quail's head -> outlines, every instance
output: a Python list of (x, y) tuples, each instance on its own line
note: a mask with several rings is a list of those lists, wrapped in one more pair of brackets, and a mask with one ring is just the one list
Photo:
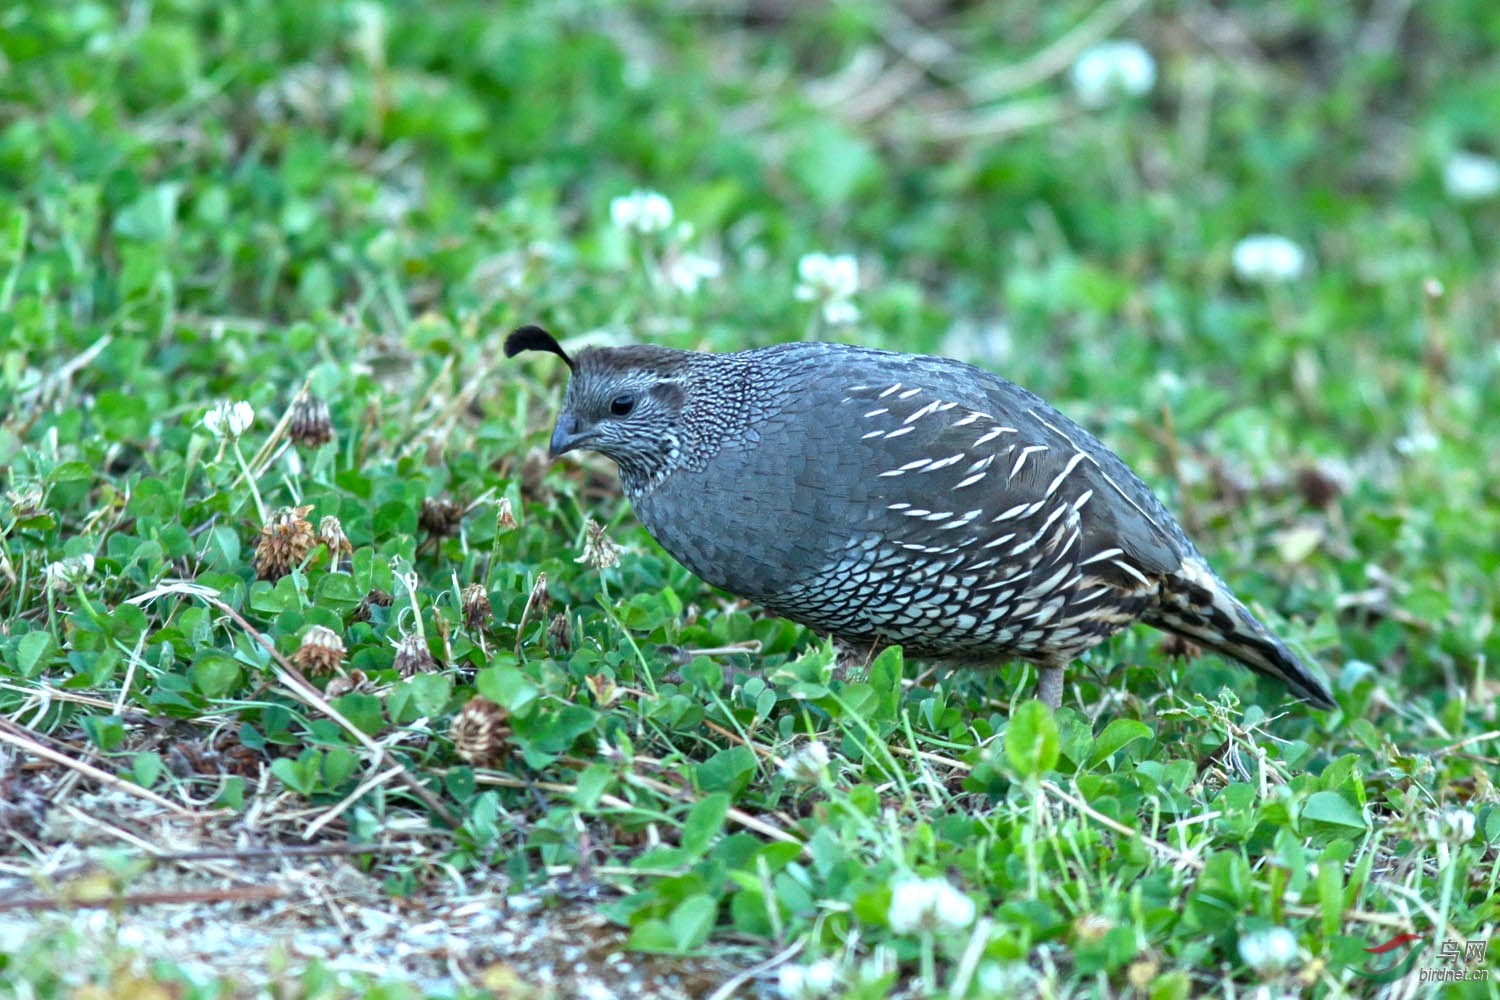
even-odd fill
[(508, 335), (504, 347), (508, 357), (526, 350), (541, 350), (556, 354), (567, 363), (572, 374), (549, 445), (553, 458), (576, 449), (594, 450), (616, 461), (628, 490), (665, 474), (679, 452), (682, 418), (688, 395), (682, 379), (682, 353), (653, 347), (584, 350), (575, 357), (568, 355), (551, 334), (537, 326), (526, 326)]

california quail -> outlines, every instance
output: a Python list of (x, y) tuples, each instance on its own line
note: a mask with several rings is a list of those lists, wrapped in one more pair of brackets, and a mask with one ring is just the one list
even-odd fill
[(965, 661), (1021, 658), (1038, 664), (1041, 700), (1059, 706), (1064, 665), (1138, 619), (1219, 652), (1283, 683), (1319, 708), (1335, 707), (1325, 685), (1233, 596), (1151, 490), (1097, 439), (1032, 393), (961, 361), (824, 343), (792, 343), (728, 354), (697, 353), (650, 346), (585, 349), (572, 358), (545, 329), (527, 325), (508, 336), (504, 351), (546, 350), (561, 356), (573, 372), (550, 444), (553, 457), (583, 447), (616, 461), (625, 493), (645, 527), (667, 552), (709, 583), (850, 644), (901, 644), (911, 655)]

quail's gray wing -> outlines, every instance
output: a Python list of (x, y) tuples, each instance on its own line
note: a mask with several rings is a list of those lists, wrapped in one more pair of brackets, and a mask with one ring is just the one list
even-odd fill
[[(1158, 580), (1183, 560), (1165, 512), (1138, 509), (1149, 491), (1119, 463), (1108, 469), (1093, 452), (1104, 447), (1031, 394), (967, 365), (851, 351), (849, 362), (798, 395), (818, 402), (794, 419), (806, 432), (785, 458), (783, 485), (789, 524), (818, 524), (803, 550), (812, 560), (760, 600), (777, 612), (844, 637), (900, 641), (914, 651), (949, 655), (969, 652), (1064, 660), (1137, 619), (1155, 592)], [(760, 462), (769, 479), (778, 475)]]

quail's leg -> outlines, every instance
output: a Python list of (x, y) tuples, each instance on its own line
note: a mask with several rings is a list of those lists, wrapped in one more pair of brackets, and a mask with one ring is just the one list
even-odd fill
[(834, 679), (845, 680), (852, 676), (858, 676), (858, 671), (867, 668), (873, 660), (879, 649), (878, 643), (851, 643), (834, 637), (833, 642), (836, 654), (836, 659), (832, 675)]
[(1063, 665), (1057, 664), (1043, 664), (1038, 666), (1039, 679), (1038, 684), (1038, 696), (1040, 700), (1054, 710), (1060, 708), (1063, 686)]

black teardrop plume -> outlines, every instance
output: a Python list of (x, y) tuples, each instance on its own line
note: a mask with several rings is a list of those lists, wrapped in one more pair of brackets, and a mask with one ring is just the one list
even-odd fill
[(562, 358), (572, 371), (575, 367), (573, 359), (567, 354), (553, 335), (542, 327), (530, 324), (516, 329), (507, 336), (504, 345), (504, 351), (507, 357), (514, 357), (523, 351), (536, 350), (553, 353)]

